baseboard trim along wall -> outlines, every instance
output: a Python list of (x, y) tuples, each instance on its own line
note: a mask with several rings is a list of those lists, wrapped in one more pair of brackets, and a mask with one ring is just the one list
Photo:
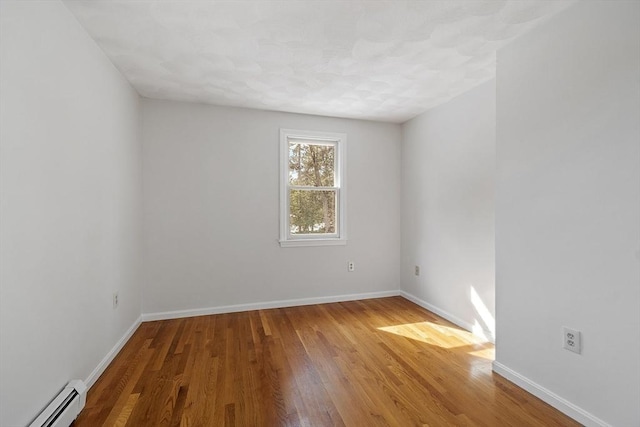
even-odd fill
[(491, 332), (483, 329), (483, 335), (476, 334), (474, 333), (472, 324), (461, 319), (454, 315), (431, 304), (411, 294), (401, 290), (399, 295), (430, 311), (445, 319), (466, 330), (473, 333), (478, 336), (487, 340), (488, 342), (495, 343), (495, 338)]
[(91, 388), (120, 351), (129, 340), (142, 322), (142, 315), (140, 315), (115, 345), (87, 378), (85, 381), (87, 388)]
[(611, 427), (609, 424), (552, 392), (527, 378), (515, 371), (494, 360), (492, 370), (498, 374), (562, 412), (582, 424), (588, 427)]
[(221, 314), (255, 310), (280, 308), (318, 304), (350, 301), (397, 296), (401, 295), (400, 290), (391, 290), (368, 293), (306, 298), (299, 299), (281, 300), (256, 303), (240, 304), (196, 309), (181, 310), (142, 314), (142, 320), (143, 322), (181, 318), (217, 314)]

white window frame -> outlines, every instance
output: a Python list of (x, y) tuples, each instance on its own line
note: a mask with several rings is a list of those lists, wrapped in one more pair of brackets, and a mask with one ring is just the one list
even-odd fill
[[(347, 203), (346, 170), (347, 134), (339, 133), (286, 129), (280, 129), (280, 240), (280, 247), (318, 246), (346, 245), (347, 239), (347, 225), (346, 221)], [(334, 171), (334, 186), (337, 192), (336, 201), (336, 233), (328, 234), (305, 234), (296, 235), (290, 233), (290, 206), (289, 197), (290, 193), (289, 176), (289, 141), (298, 139), (308, 141), (312, 144), (326, 144), (335, 146), (334, 157), (335, 164)]]

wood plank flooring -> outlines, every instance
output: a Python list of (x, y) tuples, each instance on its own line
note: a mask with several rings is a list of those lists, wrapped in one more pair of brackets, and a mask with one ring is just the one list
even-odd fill
[(85, 408), (75, 423), (75, 427), (97, 426), (450, 426), (578, 426), (576, 422), (491, 371), (494, 346), (479, 341), (469, 333), (400, 297), (206, 316), (143, 323), (89, 392)]

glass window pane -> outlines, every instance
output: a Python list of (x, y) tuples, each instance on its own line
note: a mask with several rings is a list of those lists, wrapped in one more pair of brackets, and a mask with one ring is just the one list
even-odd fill
[(334, 167), (335, 145), (321, 145), (309, 143), (295, 142), (289, 142), (289, 181), (290, 185), (308, 186), (317, 186), (334, 187)]
[(290, 190), (290, 231), (292, 235), (301, 234), (328, 234), (336, 232), (336, 190)]

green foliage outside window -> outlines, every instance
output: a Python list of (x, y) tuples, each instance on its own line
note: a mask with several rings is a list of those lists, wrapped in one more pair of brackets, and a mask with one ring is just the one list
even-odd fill
[(336, 232), (336, 208), (337, 190), (333, 188), (335, 184), (335, 146), (296, 142), (290, 142), (289, 147), (289, 180), (290, 188), (290, 234), (328, 234)]

